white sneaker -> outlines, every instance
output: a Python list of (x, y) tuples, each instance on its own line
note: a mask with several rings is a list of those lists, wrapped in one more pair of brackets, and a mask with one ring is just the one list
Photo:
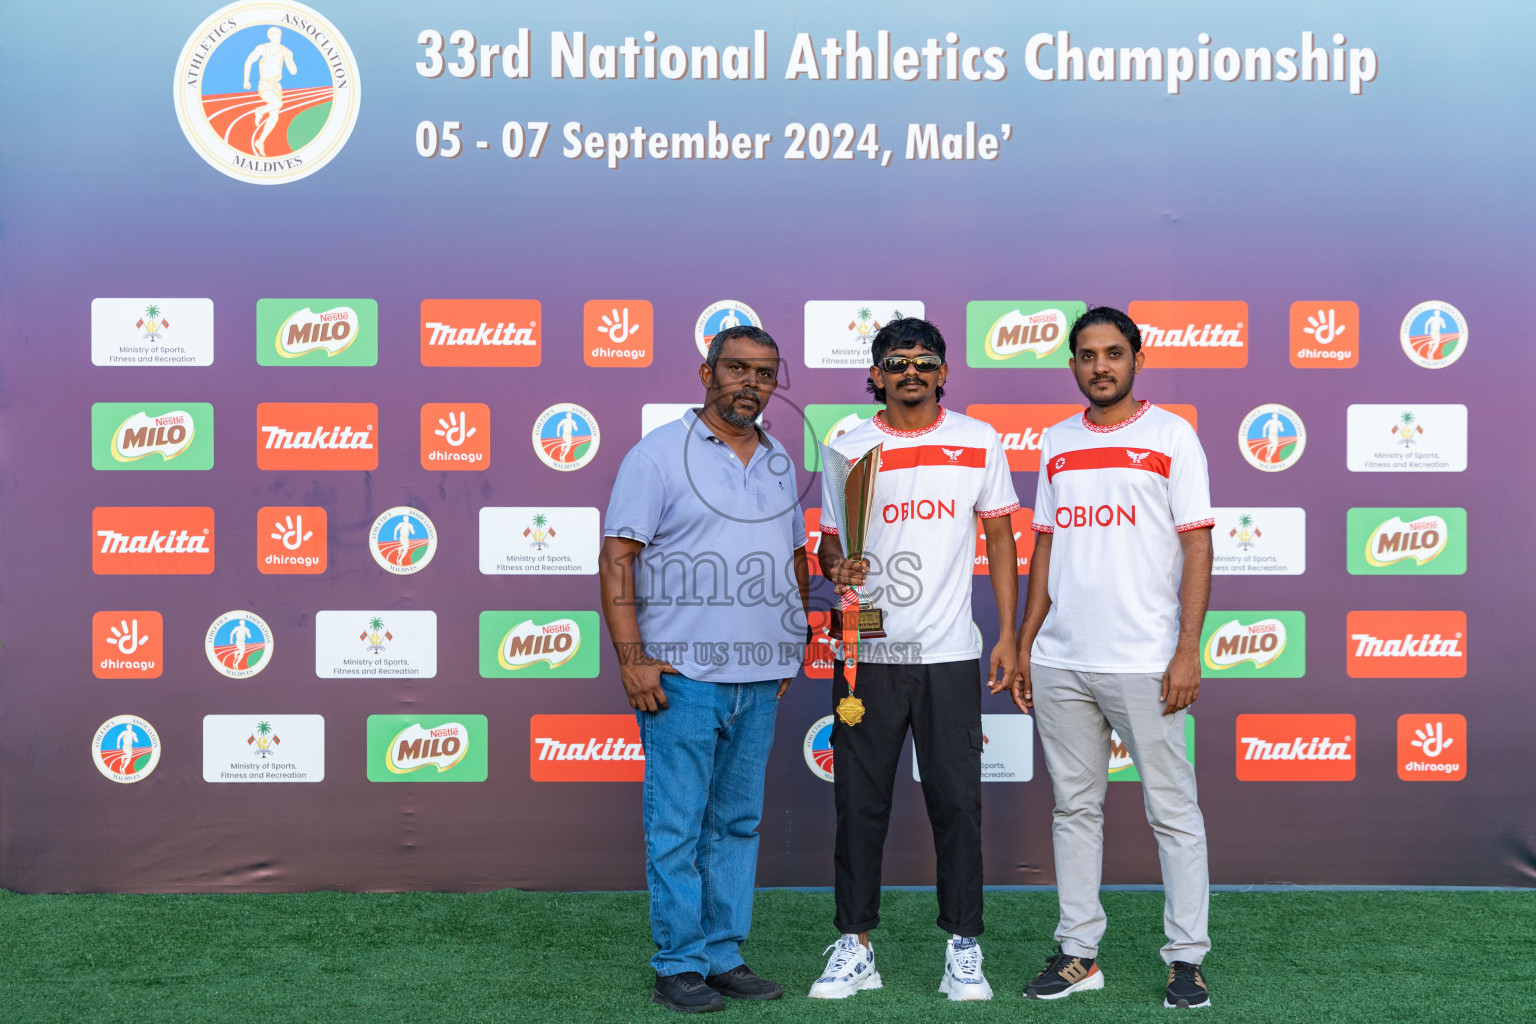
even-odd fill
[(988, 1000), (992, 998), (993, 990), (983, 975), (981, 965), (983, 958), (977, 939), (954, 935), (946, 946), (945, 969), (939, 988), (951, 1001)]
[(808, 994), (811, 999), (844, 999), (866, 989), (878, 989), (882, 987), (880, 975), (874, 966), (872, 947), (863, 946), (856, 934), (844, 934), (826, 950), (832, 953), (822, 976), (813, 983)]

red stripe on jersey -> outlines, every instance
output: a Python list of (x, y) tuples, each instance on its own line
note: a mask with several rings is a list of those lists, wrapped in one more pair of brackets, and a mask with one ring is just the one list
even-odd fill
[(1170, 475), (1171, 460), (1166, 454), (1156, 451), (1122, 447), (1116, 448), (1107, 447), (1069, 451), (1051, 457), (1048, 469), (1048, 480), (1052, 481), (1058, 473), (1067, 471), (1112, 468), (1129, 468), (1154, 472), (1166, 478)]
[(986, 449), (976, 447), (948, 447), (940, 445), (920, 445), (882, 450), (880, 470), (885, 471), (915, 468), (921, 466), (957, 466), (973, 468), (986, 468)]

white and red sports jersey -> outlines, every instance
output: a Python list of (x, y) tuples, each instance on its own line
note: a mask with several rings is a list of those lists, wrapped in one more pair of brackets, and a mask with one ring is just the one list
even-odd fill
[[(1020, 508), (999, 436), (990, 424), (941, 408), (936, 422), (919, 431), (899, 431), (888, 426), (879, 415), (832, 441), (832, 448), (853, 460), (883, 443), (867, 549), (871, 572), (865, 586), (884, 613), (886, 639), (860, 643), (860, 657), (868, 662), (933, 664), (978, 658), (971, 627), (971, 601), (977, 518), (1003, 517)], [(821, 531), (838, 536), (837, 507), (823, 473)]]
[(1130, 419), (1106, 428), (1090, 423), (1085, 413), (1050, 427), (1043, 433), (1033, 529), (1051, 535), (1048, 588), (1052, 604), (1034, 644), (1031, 660), (1054, 668), (1107, 673), (1163, 673), (1177, 645), (1183, 556), (1179, 533), (1214, 525), (1206, 460), (1194, 429), (1182, 418), (1145, 401)]

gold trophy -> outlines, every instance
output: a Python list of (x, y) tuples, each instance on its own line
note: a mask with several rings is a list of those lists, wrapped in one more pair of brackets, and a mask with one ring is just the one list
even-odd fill
[[(875, 488), (883, 445), (878, 445), (855, 460), (851, 460), (824, 444), (821, 452), (840, 528), (845, 559), (863, 558), (875, 504)], [(885, 638), (882, 610), (874, 606), (863, 589), (850, 587), (841, 596), (841, 610), (834, 615), (834, 629), (840, 631), (844, 656), (844, 674), (849, 693), (836, 707), (837, 716), (846, 726), (856, 725), (864, 716), (864, 704), (854, 695), (859, 640)]]

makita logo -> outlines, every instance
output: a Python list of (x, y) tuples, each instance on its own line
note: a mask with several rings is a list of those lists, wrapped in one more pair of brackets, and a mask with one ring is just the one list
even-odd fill
[(373, 450), (373, 424), (368, 424), (366, 428), (355, 431), (350, 426), (334, 425), (328, 427), (317, 425), (312, 429), (295, 431), (276, 426), (263, 426), (260, 431), (265, 435), (265, 448), (269, 450)]
[(1149, 366), (1239, 368), (1247, 365), (1248, 338), (1247, 334), (1248, 308), (1244, 301), (1135, 301), (1130, 304), (1128, 314), (1140, 329)]
[(1352, 737), (1347, 736), (1337, 742), (1330, 736), (1314, 736), (1307, 739), (1297, 735), (1293, 740), (1276, 742), (1257, 737), (1239, 737), (1239, 743), (1245, 745), (1244, 761), (1316, 761), (1321, 760), (1354, 761)]
[(260, 403), (257, 410), (257, 464), (263, 470), (372, 470), (378, 468), (377, 407), (374, 403)]
[(1057, 528), (1061, 529), (1095, 527), (1106, 527), (1118, 525), (1136, 525), (1136, 505), (1134, 504), (1128, 509), (1122, 506), (1105, 504), (1098, 506), (1058, 506), (1054, 515), (1054, 522)]
[(1351, 611), (1347, 617), (1346, 671), (1350, 677), (1377, 678), (1462, 678), (1467, 669), (1466, 614), (1459, 611)]
[(136, 553), (155, 554), (211, 553), (207, 536), (190, 534), (187, 530), (173, 531), (163, 534), (157, 529), (148, 534), (127, 535), (109, 529), (96, 531), (97, 537), (101, 539), (100, 554)]
[(913, 501), (905, 501), (898, 503), (885, 505), (882, 510), (882, 518), (885, 523), (890, 524), (905, 521), (910, 519), (927, 520), (955, 518), (955, 503), (953, 499), (947, 502), (940, 500), (921, 499)]
[(533, 346), (539, 344), (531, 327), (520, 327), (515, 323), (499, 322), (493, 326), (484, 322), (476, 326), (457, 327), (451, 324), (428, 322), (422, 326), (431, 332), (428, 344), (432, 346), (446, 345), (469, 346)]
[(541, 304), (535, 300), (429, 300), (422, 300), (420, 311), (420, 351), (422, 364), (428, 366), (538, 366), (541, 360)]
[(565, 742), (549, 737), (535, 737), (533, 742), (540, 747), (536, 758), (541, 761), (644, 761), (643, 746), (638, 742), (629, 742), (619, 736), (602, 739), (591, 737), (584, 743), (580, 740)]
[(1365, 633), (1351, 633), (1351, 639), (1355, 644), (1353, 657), (1452, 658), (1460, 658), (1464, 656), (1459, 632), (1451, 637), (1443, 637), (1440, 633), (1384, 638)]
[(1013, 431), (999, 435), (1005, 451), (1030, 451), (1039, 452), (1044, 431), (1027, 427), (1020, 431)]
[(641, 782), (645, 775), (645, 758), (637, 721), (633, 715), (536, 715), (531, 716), (529, 727), (529, 771), (531, 780), (539, 782)]
[(1243, 781), (1351, 781), (1356, 775), (1356, 719), (1348, 714), (1244, 714), (1237, 717), (1235, 730), (1236, 746), (1236, 777)]
[(212, 508), (188, 507), (97, 507), (92, 513), (92, 569), (99, 574), (205, 574), (214, 569), (214, 517)]
[(1163, 328), (1150, 324), (1137, 324), (1142, 332), (1143, 346), (1155, 348), (1219, 347), (1241, 348), (1246, 346), (1243, 330), (1244, 324), (1239, 322), (1229, 328), (1220, 323), (1206, 323), (1198, 325), (1191, 322), (1180, 328)]

